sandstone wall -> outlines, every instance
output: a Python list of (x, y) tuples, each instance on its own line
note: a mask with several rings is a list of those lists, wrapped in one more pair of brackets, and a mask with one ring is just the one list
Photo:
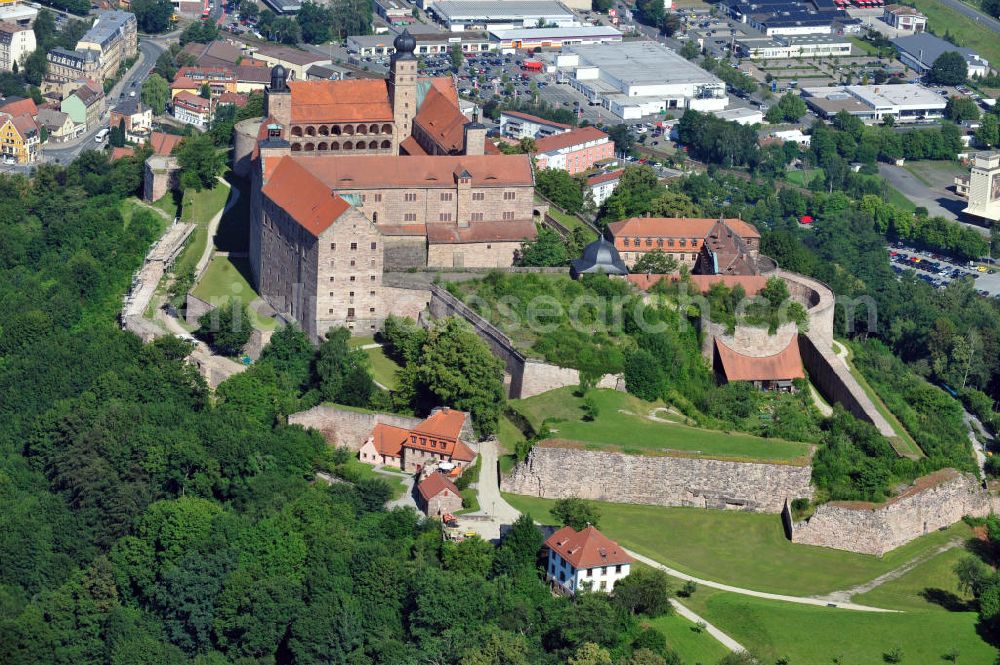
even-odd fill
[(252, 154), (262, 122), (262, 118), (254, 118), (241, 121), (234, 126), (233, 172), (240, 177), (248, 177), (250, 174)]
[(351, 411), (333, 406), (317, 406), (305, 411), (291, 414), (288, 419), (289, 424), (296, 424), (319, 431), (330, 445), (358, 450), (365, 442), (376, 424), (381, 423), (403, 428), (412, 428), (423, 419), (418, 418), (379, 413), (366, 413)]
[(790, 342), (798, 333), (798, 326), (794, 323), (787, 323), (779, 327), (773, 335), (768, 333), (768, 328), (745, 325), (740, 325), (736, 327), (732, 335), (727, 334), (725, 325), (709, 321), (703, 324), (702, 351), (703, 355), (710, 360), (713, 356), (713, 343), (715, 338), (719, 338), (725, 345), (741, 354), (756, 357), (764, 357), (774, 355), (784, 350)]
[[(529, 359), (524, 362), (520, 380), (519, 394), (520, 398), (526, 398), (562, 387), (580, 385), (580, 376), (577, 369), (567, 368)], [(621, 390), (625, 389), (624, 378), (620, 375), (606, 374), (596, 383), (597, 387)]]
[(525, 462), (516, 466), (500, 484), (503, 491), (545, 498), (578, 497), (595, 500), (668, 506), (684, 506), (780, 513), (786, 500), (803, 497), (812, 497), (811, 466), (752, 463), (664, 456), (645, 456), (540, 445), (533, 448)]
[(996, 509), (998, 501), (981, 488), (979, 481), (970, 474), (964, 474), (951, 469), (946, 469), (917, 480), (913, 486), (885, 504), (871, 504), (859, 502), (833, 502), (821, 505), (811, 517), (804, 521), (791, 524), (791, 540), (796, 543), (821, 546), (880, 556), (925, 534), (952, 525), (966, 515), (983, 516)]
[(427, 243), (425, 235), (413, 236), (400, 236), (384, 235), (382, 239), (384, 270), (388, 272), (403, 271), (413, 268), (424, 268), (427, 264)]

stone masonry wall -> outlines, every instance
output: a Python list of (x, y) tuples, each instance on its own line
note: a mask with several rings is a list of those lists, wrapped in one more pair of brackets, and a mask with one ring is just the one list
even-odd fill
[(337, 447), (343, 446), (357, 451), (365, 442), (376, 424), (381, 423), (403, 428), (412, 428), (423, 419), (380, 413), (364, 413), (342, 409), (332, 406), (317, 406), (305, 411), (291, 414), (288, 419), (289, 424), (296, 424), (319, 431), (330, 445)]
[[(523, 366), (520, 385), (520, 398), (526, 398), (562, 387), (580, 385), (580, 376), (578, 370), (527, 359)], [(596, 387), (624, 390), (624, 378), (620, 375), (606, 374), (597, 382)]]
[(503, 491), (545, 498), (577, 497), (594, 500), (667, 506), (685, 506), (779, 513), (788, 499), (812, 497), (811, 466), (737, 462), (683, 457), (630, 455), (612, 452), (586, 450), (543, 444), (534, 447), (525, 462), (518, 465), (500, 484)]
[(945, 469), (916, 480), (915, 485), (884, 504), (871, 504), (860, 502), (833, 502), (821, 505), (809, 519), (791, 525), (791, 540), (795, 543), (814, 545), (880, 556), (923, 535), (955, 523), (965, 515), (984, 516), (998, 507), (998, 501), (984, 490), (971, 474), (960, 473), (952, 469)]

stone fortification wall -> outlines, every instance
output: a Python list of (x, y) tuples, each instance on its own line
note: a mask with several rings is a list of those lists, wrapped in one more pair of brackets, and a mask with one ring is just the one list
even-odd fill
[[(319, 431), (324, 437), (328, 444), (338, 447), (344, 446), (352, 450), (358, 450), (368, 438), (376, 424), (385, 424), (408, 429), (413, 428), (425, 419), (384, 413), (369, 413), (350, 410), (332, 405), (321, 405), (289, 416), (288, 420), (289, 424), (296, 424)], [(468, 442), (476, 441), (470, 418), (467, 419), (459, 436), (461, 440)]]
[(500, 484), (503, 491), (545, 498), (578, 497), (611, 502), (727, 509), (775, 513), (781, 512), (786, 500), (812, 496), (811, 466), (737, 462), (709, 459), (663, 456), (645, 456), (565, 447), (548, 442), (533, 448), (525, 462), (518, 464)]
[(821, 344), (832, 347), (835, 297), (831, 289), (820, 281), (795, 273), (782, 270), (777, 270), (774, 274), (784, 279), (788, 286), (791, 297), (805, 306), (808, 314), (809, 329), (808, 335)]
[(418, 418), (379, 413), (367, 413), (352, 411), (331, 406), (317, 406), (305, 411), (291, 414), (288, 419), (289, 424), (296, 424), (319, 431), (330, 445), (358, 450), (366, 441), (375, 425), (381, 423), (403, 428), (411, 428), (423, 420)]
[(984, 491), (975, 477), (948, 468), (918, 479), (909, 489), (884, 504), (873, 504), (861, 502), (832, 502), (819, 506), (810, 518), (792, 524), (786, 507), (784, 518), (790, 527), (790, 539), (796, 543), (821, 546), (880, 556), (927, 533), (953, 524), (966, 515), (984, 516), (998, 507), (997, 499)]
[(764, 357), (774, 355), (784, 350), (798, 333), (798, 326), (794, 323), (787, 323), (780, 326), (774, 334), (769, 334), (767, 327), (740, 325), (736, 327), (732, 335), (727, 334), (725, 325), (709, 321), (703, 321), (702, 352), (704, 356), (711, 361), (714, 352), (713, 345), (715, 337), (719, 339), (728, 347), (744, 355), (755, 357)]
[[(577, 369), (567, 368), (529, 359), (524, 362), (519, 389), (519, 395), (522, 399), (562, 387), (580, 385), (580, 376)], [(597, 382), (596, 387), (620, 390), (625, 390), (624, 378), (620, 375), (606, 374)]]
[(249, 177), (251, 166), (251, 158), (262, 122), (261, 118), (242, 120), (234, 126), (234, 134), (233, 171), (239, 177)]
[(427, 264), (428, 249), (425, 235), (413, 236), (399, 236), (383, 235), (382, 241), (383, 251), (383, 263), (385, 272), (403, 271), (424, 268)]

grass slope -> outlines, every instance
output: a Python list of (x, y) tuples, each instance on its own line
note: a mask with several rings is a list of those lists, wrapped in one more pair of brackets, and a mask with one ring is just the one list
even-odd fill
[(817, 665), (822, 663), (869, 664), (888, 662), (882, 656), (895, 648), (901, 648), (903, 659), (899, 662), (926, 665), (945, 662), (941, 657), (955, 648), (960, 654), (959, 663), (986, 665), (995, 661), (997, 650), (983, 641), (976, 632), (977, 615), (969, 612), (918, 611), (895, 614), (874, 614), (770, 601), (700, 588), (690, 599), (693, 609), (760, 657), (762, 663), (773, 663), (780, 657), (792, 664)]
[[(674, 422), (655, 422), (644, 418), (656, 405), (615, 390), (593, 390), (587, 394), (597, 402), (599, 413), (594, 421), (583, 421), (583, 399), (574, 395), (574, 387), (565, 387), (522, 400), (512, 401), (511, 406), (524, 415), (538, 431), (546, 421), (555, 438), (584, 442), (594, 449), (613, 447), (632, 453), (671, 451), (713, 458), (765, 460), (775, 462), (804, 463), (808, 458), (810, 445), (775, 439), (766, 439), (746, 434), (701, 429)], [(666, 412), (660, 412), (660, 417), (670, 417)]]
[(215, 188), (198, 192), (190, 190), (184, 195), (181, 215), (182, 221), (195, 223), (196, 227), (187, 246), (178, 258), (173, 268), (174, 274), (183, 274), (186, 270), (194, 269), (206, 246), (209, 241), (207, 230), (208, 223), (224, 206), (229, 195), (229, 188), (217, 183)]
[[(683, 572), (702, 578), (760, 591), (803, 596), (817, 595), (848, 588), (871, 580), (955, 538), (967, 538), (971, 530), (962, 522), (947, 530), (931, 533), (889, 553), (881, 558), (825, 548), (794, 544), (786, 540), (779, 516), (767, 514), (596, 502), (600, 512), (599, 527), (605, 534), (627, 547)], [(542, 523), (557, 524), (548, 512), (555, 500), (505, 494), (508, 503)]]
[(934, 610), (942, 612), (958, 609), (969, 610), (973, 609), (968, 603), (972, 600), (971, 596), (961, 592), (958, 587), (958, 579), (954, 571), (955, 565), (962, 559), (971, 555), (964, 549), (960, 547), (942, 553), (917, 566), (899, 578), (888, 582), (866, 593), (857, 595), (852, 599), (856, 602), (880, 607), (910, 611), (927, 611)]
[(1000, 62), (1000, 40), (997, 39), (997, 35), (984, 25), (964, 15), (960, 12), (944, 5), (934, 0), (915, 0), (911, 3), (928, 17), (928, 22), (939, 34), (943, 34), (947, 29), (959, 45), (973, 49), (990, 62)]
[(729, 652), (725, 648), (705, 631), (699, 631), (693, 623), (675, 614), (655, 618), (647, 623), (666, 635), (668, 645), (679, 655), (685, 665), (714, 665)]
[[(202, 278), (192, 291), (194, 295), (216, 307), (236, 299), (246, 306), (258, 298), (249, 281), (250, 269), (247, 259), (238, 259), (218, 255), (211, 259)], [(259, 316), (251, 309), (251, 322), (254, 327), (261, 330), (270, 330), (276, 328), (276, 320)]]

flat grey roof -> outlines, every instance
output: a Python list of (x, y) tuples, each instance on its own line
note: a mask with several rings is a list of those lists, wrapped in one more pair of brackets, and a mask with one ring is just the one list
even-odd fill
[(623, 34), (618, 30), (608, 26), (572, 26), (574, 27), (546, 28), (498, 29), (489, 31), (491, 35), (499, 39), (515, 39), (519, 38), (530, 39), (557, 39), (571, 37), (619, 36)]
[[(638, 41), (609, 44), (591, 45), (577, 45), (564, 47), (564, 52), (570, 52), (579, 56), (581, 66), (594, 66), (616, 79), (632, 85), (653, 85), (667, 83), (716, 83), (721, 86), (723, 82), (717, 77), (687, 60), (672, 50), (653, 41)], [(588, 85), (595, 82), (587, 80)]]
[(545, 17), (559, 17), (574, 18), (572, 12), (554, 0), (445, 0), (434, 4), (433, 11), (443, 18), (450, 20), (477, 18), (488, 18), (495, 21), (504, 18), (511, 18), (515, 19)]

